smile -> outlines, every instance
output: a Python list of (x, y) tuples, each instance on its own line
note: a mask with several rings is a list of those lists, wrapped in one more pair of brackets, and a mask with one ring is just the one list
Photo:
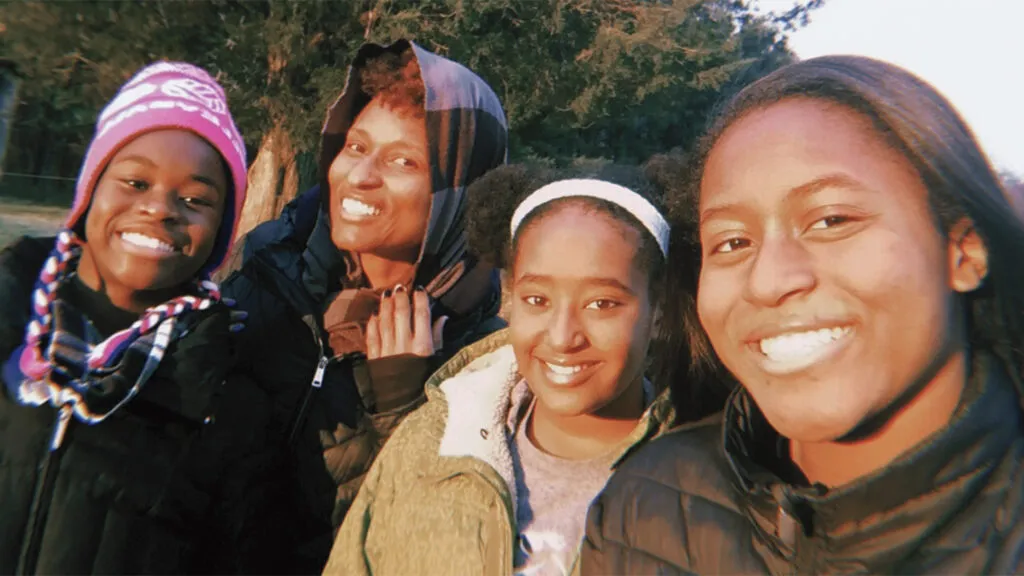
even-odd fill
[(173, 254), (178, 251), (173, 245), (155, 238), (142, 234), (134, 232), (124, 232), (120, 234), (120, 238), (128, 245), (148, 251), (156, 252), (162, 254)]
[(758, 348), (765, 360), (762, 364), (765, 371), (775, 374), (787, 374), (805, 369), (821, 361), (839, 351), (848, 340), (848, 337), (853, 331), (851, 326), (834, 327), (800, 332), (791, 332), (763, 339), (758, 342)]
[(346, 197), (341, 201), (341, 212), (347, 217), (355, 219), (360, 219), (372, 217), (379, 215), (381, 211), (379, 208), (355, 199)]
[(585, 370), (595, 365), (595, 363), (563, 364), (558, 364), (542, 361), (548, 379), (555, 384), (565, 385), (570, 384), (577, 380)]

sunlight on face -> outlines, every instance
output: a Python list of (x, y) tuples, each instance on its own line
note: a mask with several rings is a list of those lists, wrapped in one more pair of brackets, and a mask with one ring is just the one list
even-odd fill
[(376, 253), (392, 259), (415, 259), (426, 233), (430, 215), (432, 188), (425, 120), (407, 111), (391, 109), (375, 99), (362, 110), (348, 132), (345, 145), (331, 164), (329, 174), (332, 238), (339, 249), (359, 253)]
[(572, 202), (558, 206), (529, 224), (520, 233), (512, 271), (512, 289), (510, 309), (510, 337), (522, 376), (545, 409), (567, 416), (595, 413), (612, 418), (623, 409), (619, 401), (627, 390), (641, 391), (644, 362), (650, 339), (653, 314), (647, 275), (636, 263), (640, 232), (601, 213)]
[(753, 397), (772, 425), (786, 437), (805, 441), (825, 441), (838, 439), (948, 361), (953, 351), (951, 321), (953, 294), (949, 280), (947, 242), (933, 220), (924, 183), (907, 160), (876, 133), (867, 120), (844, 108), (797, 97), (751, 113), (727, 129), (710, 154), (701, 184), (700, 233), (704, 261), (700, 276), (698, 299), (699, 316), (719, 357)]
[(228, 190), (228, 177), (221, 155), (206, 141), (192, 132), (181, 130), (161, 130), (144, 134), (121, 148), (105, 168), (97, 183), (85, 221), (86, 244), (79, 269), (83, 282), (95, 289), (103, 288), (113, 300), (124, 300), (114, 294), (161, 290), (178, 286), (194, 277), (211, 256), (222, 221)]

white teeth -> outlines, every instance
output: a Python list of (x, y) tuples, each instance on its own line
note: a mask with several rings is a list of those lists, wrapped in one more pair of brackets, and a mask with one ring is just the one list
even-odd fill
[(122, 240), (130, 244), (144, 248), (167, 253), (171, 253), (175, 252), (175, 248), (171, 245), (157, 239), (142, 234), (131, 232), (126, 232), (121, 235)]
[(571, 376), (582, 371), (584, 367), (583, 365), (565, 366), (558, 365), (545, 362), (546, 365), (551, 372), (560, 376)]
[(581, 372), (590, 365), (586, 364), (564, 365), (554, 364), (546, 362), (543, 363), (547, 370), (547, 374), (549, 381), (558, 384), (568, 384), (574, 381)]
[(356, 216), (374, 216), (379, 214), (380, 210), (373, 206), (352, 198), (343, 198), (341, 206), (343, 211)]
[(850, 327), (837, 327), (810, 331), (784, 334), (770, 338), (766, 338), (760, 341), (760, 351), (771, 360), (777, 362), (790, 362), (811, 355), (824, 346), (840, 339), (850, 332)]

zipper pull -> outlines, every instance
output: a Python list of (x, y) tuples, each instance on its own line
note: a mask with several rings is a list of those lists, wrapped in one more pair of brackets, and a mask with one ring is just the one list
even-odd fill
[(798, 526), (798, 522), (783, 503), (777, 504), (776, 519), (776, 535), (788, 549), (794, 550), (796, 546)]
[(321, 388), (323, 383), (324, 376), (329, 360), (326, 356), (322, 356), (319, 361), (312, 381), (311, 386), (315, 388)]
[(72, 415), (72, 408), (70, 404), (63, 404), (59, 410), (53, 432), (50, 445), (50, 451), (55, 452), (61, 447)]

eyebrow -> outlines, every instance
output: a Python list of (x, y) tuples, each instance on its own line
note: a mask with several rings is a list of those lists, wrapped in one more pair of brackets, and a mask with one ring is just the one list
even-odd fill
[(192, 180), (201, 183), (205, 184), (215, 189), (220, 190), (220, 188), (216, 182), (211, 178), (203, 175), (197, 174), (192, 174), (191, 176)]
[[(785, 199), (787, 203), (797, 199), (804, 199), (828, 188), (842, 188), (852, 190), (865, 191), (869, 190), (858, 181), (843, 173), (833, 173), (822, 176), (790, 189), (787, 194)], [(701, 212), (699, 221), (701, 225), (707, 220), (721, 213), (740, 209), (740, 203), (729, 203), (711, 207)]]
[(117, 159), (116, 164), (127, 162), (133, 162), (144, 165), (149, 166), (156, 166), (155, 162), (149, 158), (141, 155), (136, 154), (127, 156)]
[[(623, 291), (631, 295), (635, 295), (635, 291), (616, 278), (610, 277), (586, 277), (582, 279), (585, 283), (590, 285), (608, 287)], [(554, 277), (547, 275), (525, 274), (515, 279), (515, 283), (526, 282), (531, 282), (541, 284), (550, 284), (556, 281)]]
[(346, 141), (350, 135), (354, 135), (364, 137), (368, 137), (367, 133), (364, 129), (360, 128), (353, 127), (348, 130), (346, 134)]
[(371, 141), (373, 147), (391, 150), (397, 150), (401, 152), (409, 152), (421, 155), (425, 157), (429, 157), (429, 146), (424, 148), (410, 143), (405, 139), (381, 143), (374, 140), (368, 132), (361, 128), (354, 128), (349, 130), (348, 134), (357, 136)]
[[(157, 165), (153, 160), (145, 156), (136, 154), (117, 159), (116, 163), (119, 164), (127, 162), (133, 162), (148, 167), (156, 167)], [(200, 174), (191, 174), (190, 179), (196, 182), (198, 182), (219, 190), (219, 187), (213, 178)]]
[(803, 198), (812, 195), (826, 188), (842, 188), (852, 190), (866, 191), (867, 189), (860, 182), (849, 176), (843, 173), (833, 173), (815, 179), (809, 182), (791, 189), (786, 198), (798, 197)]

